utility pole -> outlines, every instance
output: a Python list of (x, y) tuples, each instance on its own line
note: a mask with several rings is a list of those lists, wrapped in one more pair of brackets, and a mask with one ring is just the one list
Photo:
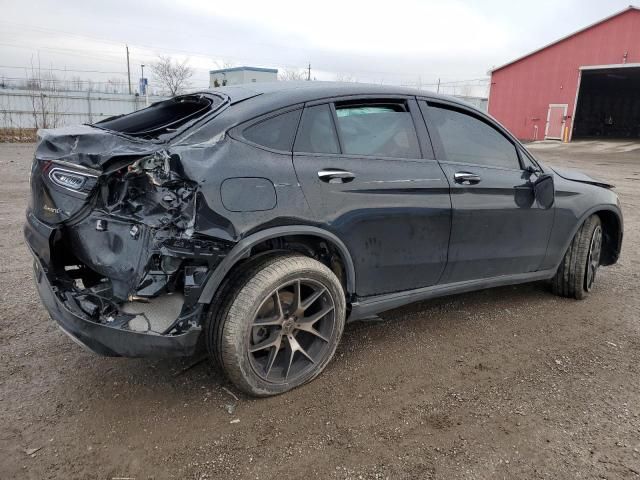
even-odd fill
[(311, 79), (311, 66), (309, 62), (308, 67), (308, 74), (307, 81), (310, 81)]
[(141, 88), (145, 87), (144, 88), (145, 100), (145, 104), (148, 108), (149, 104), (148, 91), (148, 85), (145, 81), (144, 73), (144, 69), (145, 65), (141, 63), (141, 73), (142, 77), (141, 84)]
[(440, 78), (438, 78), (437, 89), (437, 93), (439, 93), (440, 87)]
[(128, 90), (130, 96), (132, 93), (131, 82), (130, 69), (129, 52), (128, 45), (126, 45), (127, 68), (128, 82)]

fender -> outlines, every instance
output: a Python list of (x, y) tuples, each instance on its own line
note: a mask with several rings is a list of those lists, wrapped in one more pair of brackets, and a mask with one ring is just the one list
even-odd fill
[(313, 226), (293, 225), (265, 229), (245, 237), (236, 244), (216, 268), (204, 286), (198, 302), (207, 304), (211, 302), (216, 291), (226, 276), (237, 263), (249, 255), (252, 247), (262, 242), (276, 237), (302, 235), (319, 237), (330, 242), (337, 247), (344, 262), (346, 273), (346, 295), (355, 294), (355, 270), (352, 258), (345, 244), (334, 234), (326, 230)]
[(579, 229), (589, 216), (599, 211), (609, 211), (615, 214), (619, 223), (619, 242), (617, 246), (618, 254), (620, 253), (624, 229), (621, 209), (617, 206), (612, 204), (600, 204), (592, 207), (585, 211), (576, 223), (568, 239), (565, 241), (560, 258), (555, 263), (555, 270), (557, 270), (564, 257), (565, 254)]

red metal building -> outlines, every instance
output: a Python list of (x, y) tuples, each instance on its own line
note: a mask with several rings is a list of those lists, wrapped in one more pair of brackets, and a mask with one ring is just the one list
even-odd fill
[(622, 11), (524, 56), (492, 70), (488, 112), (519, 138), (524, 140), (559, 139), (606, 137), (613, 138), (640, 138), (640, 9), (632, 6)]

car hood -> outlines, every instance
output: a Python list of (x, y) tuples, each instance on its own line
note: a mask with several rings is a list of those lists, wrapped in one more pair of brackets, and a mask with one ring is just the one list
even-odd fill
[(614, 188), (614, 185), (601, 180), (595, 179), (579, 171), (571, 169), (559, 168), (551, 165), (552, 170), (558, 175), (563, 178), (567, 180), (583, 183), (589, 184), (609, 189)]

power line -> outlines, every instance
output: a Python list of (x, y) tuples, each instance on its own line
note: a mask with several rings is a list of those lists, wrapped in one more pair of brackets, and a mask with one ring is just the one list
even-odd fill
[[(205, 58), (210, 61), (214, 58), (229, 58), (235, 60), (246, 60), (254, 62), (256, 58), (232, 56), (216, 53), (207, 53), (190, 51), (169, 47), (161, 47), (150, 45), (129, 43), (129, 45), (144, 49), (155, 51), (171, 51), (180, 54), (190, 56)], [(44, 27), (17, 23), (0, 20), (0, 23), (3, 23), (46, 33), (50, 33), (66, 35), (81, 38), (85, 38), (109, 44), (117, 45), (121, 47), (123, 42), (87, 35), (52, 29)], [(380, 75), (396, 77), (414, 77), (415, 79), (416, 74), (403, 73), (386, 71), (366, 70), (367, 71), (350, 71), (351, 74), (372, 75)], [(277, 60), (266, 58), (262, 56), (261, 61), (267, 60), (274, 64), (285, 68), (289, 68), (299, 70), (307, 70), (307, 66), (284, 64)], [(351, 56), (366, 58), (370, 58), (371, 56), (354, 54)], [(151, 54), (142, 57), (149, 58)], [(322, 71), (322, 67), (315, 68)], [(434, 84), (422, 84), (425, 85), (436, 85)], [(29, 48), (22, 46), (18, 46), (22, 48)], [(448, 82), (441, 82), (444, 84), (450, 83)], [(93, 58), (95, 55), (88, 55)], [(459, 81), (460, 84), (465, 81)], [(331, 69), (326, 70), (331, 72)], [(46, 50), (46, 48), (41, 49)]]
[[(116, 71), (111, 71), (89, 70), (78, 69), (66, 68), (51, 68), (47, 67), (46, 70), (51, 71), (69, 72), (76, 73), (89, 73), (112, 74), (117, 74), (126, 75), (126, 72)], [(0, 68), (24, 70), (26, 69), (29, 70), (33, 68), (30, 66), (18, 66), (0, 65)]]

